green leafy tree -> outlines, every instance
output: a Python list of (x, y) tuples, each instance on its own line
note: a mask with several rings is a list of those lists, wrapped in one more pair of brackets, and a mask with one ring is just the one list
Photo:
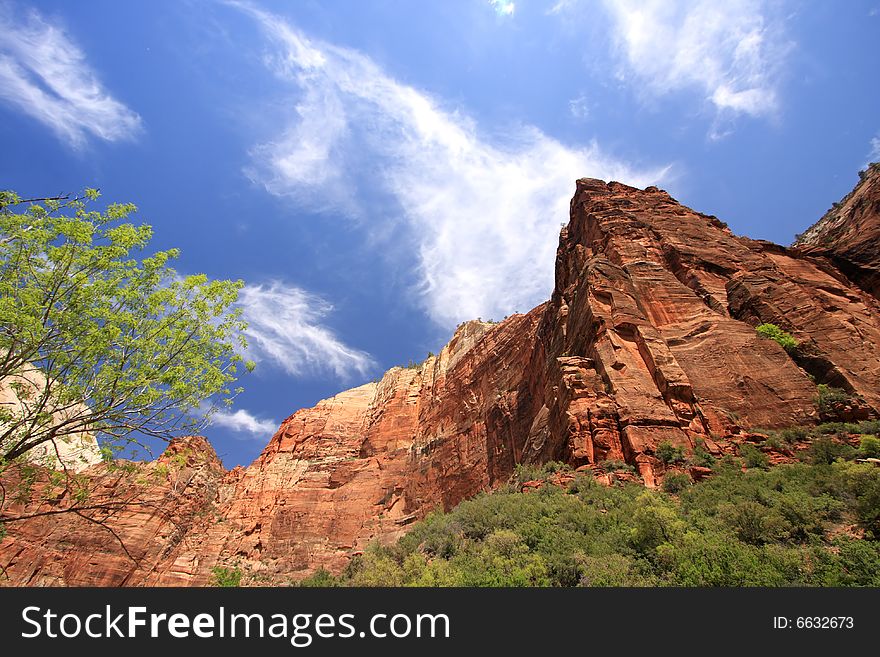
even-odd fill
[(669, 442), (666, 441), (659, 444), (654, 452), (657, 458), (667, 465), (685, 461), (685, 453), (683, 448), (676, 446)]
[[(179, 255), (174, 248), (138, 258), (152, 238), (152, 227), (125, 221), (137, 209), (131, 204), (110, 204), (102, 211), (89, 209), (99, 196), (98, 190), (86, 189), (83, 198), (22, 199), (13, 192), (0, 192), (0, 382), (16, 392), (19, 402), (0, 409), (0, 475), (37, 446), (55, 446), (83, 433), (98, 437), (107, 456), (146, 436), (167, 439), (175, 435), (197, 433), (220, 402), (228, 404), (241, 389), (230, 389), (241, 367), (252, 368), (240, 355), (246, 347), (243, 335), (246, 325), (234, 305), (243, 282), (209, 280), (205, 275), (179, 276), (168, 264)], [(0, 498), (0, 514), (6, 500)]]

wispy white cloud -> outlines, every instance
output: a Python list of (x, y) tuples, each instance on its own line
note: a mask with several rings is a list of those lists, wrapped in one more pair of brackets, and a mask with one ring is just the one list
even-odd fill
[(271, 192), (313, 199), (319, 205), (346, 194), (357, 194), (359, 179), (373, 196), (377, 188), (390, 196), (394, 206), (373, 213), (407, 226), (418, 257), (418, 294), (432, 319), (446, 326), (474, 317), (493, 318), (528, 309), (547, 298), (552, 289), (554, 256), (560, 222), (566, 221), (576, 178), (587, 176), (644, 184), (659, 182), (667, 169), (639, 171), (605, 154), (595, 142), (583, 147), (568, 147), (531, 126), (505, 126), (503, 134), (481, 135), (474, 121), (461, 111), (449, 109), (430, 95), (393, 79), (364, 54), (309, 38), (284, 20), (249, 6), (238, 5), (255, 17), (272, 41), (272, 54), (265, 59), (275, 73), (298, 94), (283, 134), (255, 149), (250, 174)]
[(870, 142), (871, 150), (868, 157), (868, 162), (871, 163), (876, 162), (880, 162), (880, 133), (878, 135), (872, 138)]
[(255, 438), (262, 438), (273, 435), (279, 425), (274, 421), (266, 419), (259, 419), (245, 409), (239, 409), (233, 412), (223, 411), (216, 411), (210, 417), (210, 424), (229, 429), (236, 432), (251, 434)]
[(512, 0), (489, 0), (489, 4), (492, 5), (498, 15), (502, 15), (506, 16), (513, 15), (516, 9), (515, 4)]
[(558, 0), (552, 7), (545, 12), (548, 15), (564, 13), (574, 5), (577, 4), (577, 0)]
[(577, 97), (569, 101), (569, 112), (575, 119), (582, 120), (588, 119), (590, 115), (590, 105), (585, 95), (582, 94)]
[(763, 0), (732, 0), (725, 2), (710, 0), (606, 0), (604, 4), (612, 20), (614, 42), (622, 62), (621, 77), (630, 78), (644, 90), (656, 96), (687, 88), (697, 89), (723, 118), (737, 115), (764, 116), (775, 114), (779, 106), (777, 86), (783, 62), (792, 45), (780, 24), (769, 17), (768, 3)]
[(249, 325), (246, 334), (248, 341), (248, 357), (257, 362), (267, 362), (293, 375), (320, 372), (331, 372), (340, 378), (347, 379), (355, 373), (365, 375), (374, 364), (368, 353), (349, 347), (320, 322), (333, 310), (332, 305), (320, 297), (297, 287), (274, 281), (264, 285), (247, 285), (240, 291), (238, 302)]
[(114, 141), (132, 138), (141, 130), (142, 122), (140, 116), (111, 96), (103, 87), (94, 71), (90, 68), (83, 52), (60, 28), (48, 22), (35, 10), (29, 10), (23, 19), (14, 16), (11, 5), (0, 3), (0, 101), (44, 123), (60, 138), (75, 148), (83, 147), (89, 134), (107, 141)]

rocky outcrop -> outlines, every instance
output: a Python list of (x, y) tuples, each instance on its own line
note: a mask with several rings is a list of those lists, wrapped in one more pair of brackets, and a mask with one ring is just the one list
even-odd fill
[(875, 297), (880, 299), (880, 209), (880, 163), (873, 163), (860, 173), (860, 180), (856, 187), (839, 202), (833, 204), (832, 208), (815, 224), (796, 238), (795, 245), (804, 252), (826, 255), (849, 278)]
[[(0, 542), (0, 584), (35, 586), (67, 585), (72, 586), (118, 586), (139, 584), (178, 546), (189, 537), (196, 520), (208, 517), (215, 522), (222, 520), (215, 515), (218, 485), (225, 472), (212, 447), (203, 436), (174, 439), (155, 462), (137, 464), (121, 462), (114, 465), (96, 465), (83, 472), (82, 488), (53, 480), (47, 471), (12, 467), (5, 472), (3, 483), (10, 497), (4, 507), (7, 535)], [(25, 493), (19, 501), (10, 495), (14, 491)]]
[[(173, 486), (167, 470), (153, 464), (134, 466), (142, 487), (133, 498), (150, 504), (119, 510), (102, 527), (60, 514), (11, 523), (0, 561), (12, 583), (194, 585), (209, 584), (214, 567), (241, 568), (246, 582), (274, 584), (294, 581), (322, 566), (336, 573), (372, 540), (392, 541), (433, 508), (445, 508), (507, 481), (517, 465), (562, 460), (609, 483), (614, 479), (600, 464), (626, 460), (646, 486), (658, 486), (666, 470), (656, 451), (666, 442), (689, 451), (698, 446), (716, 454), (735, 451), (752, 427), (781, 427), (818, 421), (816, 383), (826, 383), (848, 391), (870, 415), (880, 409), (880, 307), (875, 297), (845, 274), (830, 253), (775, 245), (734, 236), (720, 220), (683, 207), (662, 190), (585, 179), (578, 181), (569, 224), (561, 231), (554, 292), (547, 303), (498, 323), (466, 322), (439, 355), (411, 368), (392, 368), (381, 380), (346, 391), (287, 418), (254, 464), (224, 473), (204, 445), (193, 451), (207, 456), (180, 467), (185, 476)], [(754, 330), (757, 323), (775, 323), (800, 341), (794, 356)], [(114, 489), (130, 490), (102, 465), (87, 471), (111, 499)], [(82, 561), (68, 567), (58, 562), (61, 546)], [(159, 463), (180, 462), (166, 453)]]

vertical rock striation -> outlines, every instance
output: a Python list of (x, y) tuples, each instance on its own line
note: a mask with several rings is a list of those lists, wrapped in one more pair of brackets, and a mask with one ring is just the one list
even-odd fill
[[(379, 380), (338, 394), (286, 419), (254, 464), (224, 473), (209, 446), (193, 438), (184, 458), (167, 452), (159, 463), (180, 463), (187, 485), (166, 478), (138, 489), (135, 498), (149, 504), (119, 509), (101, 526), (66, 513), (13, 523), (0, 548), (0, 564), (14, 584), (205, 585), (215, 566), (242, 568), (251, 583), (286, 583), (322, 567), (337, 572), (372, 540), (391, 541), (435, 507), (445, 509), (508, 480), (518, 464), (563, 460), (580, 467), (618, 459), (634, 465), (646, 485), (658, 486), (665, 471), (655, 452), (662, 443), (723, 453), (749, 427), (780, 427), (817, 421), (817, 382), (838, 386), (858, 397), (869, 414), (880, 408), (880, 306), (869, 279), (851, 273), (868, 271), (873, 264), (849, 248), (867, 230), (847, 231), (845, 223), (877, 226), (877, 204), (845, 215), (833, 245), (786, 247), (734, 236), (720, 220), (683, 207), (662, 190), (579, 179), (568, 225), (561, 231), (554, 290), (549, 302), (499, 323), (465, 322), (440, 354), (412, 368), (392, 368)], [(769, 321), (792, 333), (801, 345), (793, 358), (774, 342), (757, 336), (754, 326)], [(88, 471), (109, 497), (131, 490), (99, 464)], [(155, 463), (136, 467), (155, 476)], [(45, 501), (26, 511), (40, 513)]]

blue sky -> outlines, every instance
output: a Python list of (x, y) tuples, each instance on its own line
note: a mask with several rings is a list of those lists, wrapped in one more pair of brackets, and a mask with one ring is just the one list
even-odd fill
[(181, 248), (178, 271), (246, 281), (241, 301), (250, 325), (251, 356), (258, 362), (232, 412), (219, 416), (207, 432), (227, 466), (250, 463), (284, 417), (342, 389), (371, 380), (390, 367), (438, 351), (460, 321), (525, 312), (550, 296), (557, 236), (578, 176), (613, 179), (639, 186), (658, 184), (683, 203), (726, 220), (735, 232), (787, 244), (853, 186), (866, 162), (880, 159), (880, 103), (876, 51), (880, 36), (880, 2), (762, 1), (625, 2), (516, 0), (229, 2), (198, 0), (31, 2), (0, 0), (0, 187), (40, 196), (99, 186), (106, 200), (135, 202), (139, 219), (155, 226), (155, 248)]

